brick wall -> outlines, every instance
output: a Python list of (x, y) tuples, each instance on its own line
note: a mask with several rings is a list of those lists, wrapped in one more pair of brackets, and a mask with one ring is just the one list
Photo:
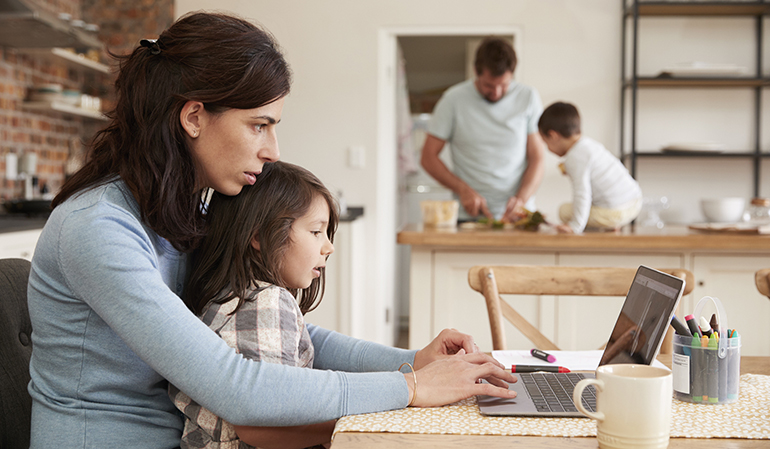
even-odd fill
[(138, 44), (140, 39), (147, 38), (157, 38), (160, 33), (173, 23), (174, 17), (174, 0), (82, 0), (83, 18), (86, 22), (100, 24), (99, 37), (113, 53), (124, 53), (132, 51)]
[[(109, 104), (114, 76), (69, 68), (62, 62), (45, 58), (16, 49), (0, 47), (0, 200), (22, 197), (24, 181), (6, 179), (5, 155), (10, 152), (16, 153), (20, 161), (23, 153), (32, 152), (37, 155), (37, 173), (40, 185), (47, 184), (53, 193), (61, 185), (65, 176), (65, 166), (72, 147), (88, 142), (93, 135), (105, 122), (62, 113), (27, 110), (23, 106), (29, 88), (37, 84), (48, 83), (62, 84), (65, 89), (75, 89), (104, 99), (103, 103)], [(100, 25), (99, 38), (112, 53), (124, 53), (132, 50), (141, 38), (154, 38), (173, 22), (173, 0), (34, 0), (34, 7), (54, 14), (67, 13), (88, 23)], [(103, 63), (112, 64), (105, 52), (103, 56)]]

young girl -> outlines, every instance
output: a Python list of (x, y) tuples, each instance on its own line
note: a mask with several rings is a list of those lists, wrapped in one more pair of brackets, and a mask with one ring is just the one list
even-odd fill
[[(232, 197), (214, 193), (208, 207), (209, 233), (193, 256), (191, 280), (188, 284), (187, 304), (203, 321), (240, 354), (249, 359), (312, 368), (314, 352), (312, 341), (304, 324), (303, 315), (317, 306), (323, 295), (326, 259), (334, 250), (332, 243), (338, 220), (336, 204), (331, 194), (315, 176), (301, 167), (286, 163), (266, 163), (254, 186), (245, 186), (239, 195)], [(239, 441), (252, 446), (261, 446), (274, 439), (281, 441), (281, 448), (304, 447), (330, 441), (334, 421), (299, 429), (293, 427), (265, 428), (234, 426), (203, 408), (171, 384), (168, 391), (176, 405), (187, 417), (182, 437), (182, 449), (191, 447), (212, 449), (243, 448)]]

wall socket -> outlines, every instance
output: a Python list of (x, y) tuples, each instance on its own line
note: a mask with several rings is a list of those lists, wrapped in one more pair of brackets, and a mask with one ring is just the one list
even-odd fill
[(354, 146), (356, 145), (348, 147), (348, 167), (355, 169), (360, 169), (364, 168), (365, 164), (365, 146)]

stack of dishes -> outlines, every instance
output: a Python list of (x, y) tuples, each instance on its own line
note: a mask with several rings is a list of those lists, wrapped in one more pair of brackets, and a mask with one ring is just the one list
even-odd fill
[(29, 100), (33, 102), (60, 102), (75, 106), (80, 106), (81, 100), (81, 92), (74, 89), (64, 89), (61, 84), (52, 83), (48, 84), (42, 84), (34, 86), (29, 90)]

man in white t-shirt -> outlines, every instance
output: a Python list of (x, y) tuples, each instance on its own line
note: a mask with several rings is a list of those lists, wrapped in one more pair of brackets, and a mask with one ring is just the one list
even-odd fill
[(562, 170), (572, 180), (573, 202), (561, 205), (559, 212), (560, 218), (564, 224), (556, 226), (558, 231), (565, 233), (582, 233), (585, 228), (614, 229), (629, 223), (639, 215), (642, 204), (642, 193), (638, 183), (631, 176), (624, 165), (600, 143), (581, 134), (580, 117), (576, 107), (568, 103), (556, 102), (544, 110), (538, 122), (539, 131), (549, 150), (556, 155), (563, 158)]
[[(422, 151), (421, 164), (427, 172), (443, 185), (452, 190), (462, 205), (459, 217), (462, 221), (483, 216), (495, 220), (514, 221), (524, 214), (524, 207), (534, 210), (534, 195), (542, 180), (544, 171), (544, 145), (538, 134), (537, 121), (542, 111), (542, 105), (537, 90), (512, 80), (516, 64), (516, 55), (511, 45), (503, 39), (488, 37), (480, 45), (475, 56), (475, 79), (465, 81), (449, 88), (436, 105), (428, 129), (428, 134)], [(450, 145), (453, 172), (438, 158), (447, 141)]]

